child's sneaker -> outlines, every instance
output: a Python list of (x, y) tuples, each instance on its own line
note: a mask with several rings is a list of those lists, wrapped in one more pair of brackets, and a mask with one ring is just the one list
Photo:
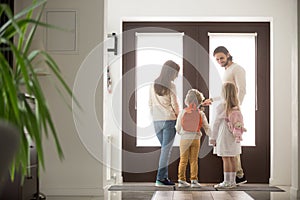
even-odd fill
[(191, 180), (191, 187), (193, 188), (197, 188), (201, 187), (200, 183), (198, 183), (198, 180)]
[(167, 178), (166, 178), (162, 180), (156, 180), (155, 186), (161, 187), (168, 186), (173, 186), (176, 184), (174, 183), (170, 180)]
[(214, 185), (214, 188), (219, 189), (223, 189), (221, 188), (225, 189), (228, 189), (236, 187), (236, 184), (235, 183), (223, 182), (221, 183), (220, 183), (216, 185)]
[(180, 180), (178, 180), (178, 187), (181, 188), (190, 187), (190, 184), (188, 182)]

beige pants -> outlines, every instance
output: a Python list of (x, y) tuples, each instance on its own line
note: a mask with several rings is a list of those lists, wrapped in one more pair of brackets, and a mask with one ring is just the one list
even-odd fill
[(190, 179), (193, 180), (198, 180), (198, 157), (200, 146), (200, 139), (182, 139), (180, 142), (180, 161), (178, 169), (178, 180), (186, 181), (186, 168), (189, 160), (190, 166)]
[(237, 169), (236, 175), (237, 177), (242, 178), (244, 175), (243, 170), (241, 164), (240, 155), (238, 155), (234, 158), (236, 158), (236, 171)]

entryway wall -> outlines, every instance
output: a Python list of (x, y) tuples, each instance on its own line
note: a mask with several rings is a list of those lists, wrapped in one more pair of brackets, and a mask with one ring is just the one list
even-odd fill
[[(66, 102), (72, 106), (72, 101), (68, 97), (64, 102), (54, 86), (55, 80), (51, 82), (52, 75), (39, 77), (47, 100), (64, 154), (64, 160), (60, 160), (57, 155), (56, 149), (52, 137), (44, 138), (43, 145), (44, 149), (45, 169), (41, 168), (40, 175), (40, 191), (48, 197), (52, 195), (89, 196), (103, 196), (102, 169), (102, 163), (92, 156), (81, 139), (80, 135), (76, 129), (75, 124), (71, 110), (66, 106)], [(69, 20), (71, 25), (75, 23), (76, 29), (72, 29), (72, 33), (59, 32), (53, 37), (54, 45), (50, 53), (60, 68), (62, 75), (72, 90), (76, 76), (84, 60), (95, 47), (97, 45), (103, 41), (104, 13), (104, 0), (91, 0), (87, 1), (77, 0), (48, 0), (43, 15), (43, 19), (46, 20), (47, 11), (61, 14), (70, 13), (75, 13), (76, 17)], [(33, 49), (49, 50), (46, 45), (47, 38), (45, 33), (45, 29), (37, 29), (37, 34), (33, 41)], [(99, 81), (98, 89), (95, 92), (96, 110), (98, 117), (99, 123), (102, 124), (102, 87), (103, 89), (102, 81)], [(68, 47), (70, 40), (66, 42), (60, 39), (60, 34), (71, 34), (73, 37), (74, 50), (68, 51), (60, 47)], [(16, 13), (17, 12), (27, 7), (31, 4), (32, 0), (15, 0)], [(54, 17), (50, 21), (56, 24), (61, 24), (60, 22), (68, 22), (66, 19), (62, 20), (56, 15), (51, 15)], [(85, 130), (84, 134), (89, 135), (96, 130), (89, 127)], [(97, 63), (98, 69), (95, 73), (102, 72), (102, 63)], [(97, 147), (101, 148), (101, 141), (98, 141)], [(96, 140), (92, 137), (91, 140)]]
[[(220, 0), (214, 1), (184, 0), (151, 0), (133, 0), (129, 1), (117, 0), (92, 0), (88, 1), (74, 0), (50, 0), (47, 7), (53, 9), (68, 9), (77, 10), (79, 15), (78, 26), (79, 24), (78, 34), (79, 50), (76, 55), (62, 54), (56, 54), (55, 57), (63, 67), (63, 74), (68, 78), (68, 83), (71, 87), (77, 71), (87, 54), (110, 33), (115, 32), (119, 34), (122, 29), (122, 21), (227, 21), (271, 21), (271, 133), (271, 176), (270, 183), (278, 185), (292, 185), (293, 191), (299, 195), (300, 176), (299, 162), (300, 158), (298, 128), (298, 114), (299, 85), (297, 84), (299, 75), (298, 67), (299, 47), (297, 40), (297, 34), (299, 26), (299, 15), (297, 25), (297, 13), (299, 13), (299, 4), (297, 9), (297, 0), (263, 0), (241, 1), (229, 0), (225, 2)], [(59, 161), (53, 146), (45, 143), (46, 165), (46, 173), (42, 172), (42, 192), (52, 195), (68, 195), (73, 194), (87, 195), (96, 194), (104, 181), (105, 174), (101, 172), (102, 166), (96, 161), (88, 153), (79, 139), (69, 110), (65, 108), (63, 103), (57, 104), (56, 96), (53, 96), (54, 90), (48, 89), (49, 102), (58, 130), (61, 134), (60, 138), (67, 158), (62, 162)], [(116, 146), (121, 147), (121, 132), (119, 124), (115, 124), (115, 118), (120, 117), (120, 113), (116, 116), (109, 110), (104, 108), (105, 115), (104, 120), (105, 132), (112, 135), (113, 142)], [(113, 81), (113, 93), (121, 93), (117, 83), (121, 81), (121, 60), (120, 55), (111, 58), (116, 59), (111, 66), (111, 77)], [(121, 180), (121, 153), (120, 148), (113, 153), (112, 162), (114, 169), (111, 174)], [(111, 105), (113, 96), (107, 92), (104, 85), (103, 105)], [(20, 1), (14, 0), (19, 8), (32, 0)], [(39, 47), (43, 47), (39, 41), (44, 39), (42, 37), (33, 42)], [(121, 106), (121, 98), (115, 102), (120, 104)], [(79, 167), (79, 162), (85, 164)], [(44, 81), (46, 87), (49, 82)], [(100, 68), (104, 63), (99, 63)]]
[[(257, 0), (251, 1), (240, 1), (228, 0), (225, 5), (223, 1), (218, 2), (212, 1), (200, 1), (192, 0), (182, 1), (178, 0), (172, 1), (146, 1), (134, 0), (129, 2), (125, 2), (116, 0), (110, 0), (105, 2), (107, 3), (107, 20), (105, 29), (105, 33), (112, 33), (110, 32), (122, 33), (122, 21), (197, 21), (201, 22), (206, 21), (268, 21), (271, 25), (271, 100), (271, 169), (270, 183), (278, 185), (291, 185), (291, 177), (296, 175), (299, 179), (298, 171), (292, 166), (292, 155), (297, 154), (298, 143), (292, 147), (292, 140), (296, 139), (297, 127), (293, 125), (297, 119), (297, 115), (293, 112), (298, 109), (293, 98), (297, 93), (297, 85), (293, 84), (291, 80), (296, 80), (293, 72), (297, 71), (297, 58), (293, 55), (297, 55), (297, 49), (294, 44), (297, 44), (297, 0), (292, 0), (288, 1), (282, 0), (278, 0), (274, 1), (270, 0), (262, 1)], [(120, 54), (111, 67), (114, 79), (113, 88), (113, 92), (120, 93), (121, 71), (121, 58)], [(109, 131), (113, 133), (113, 137), (116, 145), (121, 144), (121, 135), (120, 124), (116, 124), (109, 123)], [(113, 161), (116, 167), (116, 173), (121, 177), (121, 150)], [(112, 100), (112, 96), (104, 94), (104, 104), (109, 105)], [(122, 100), (116, 102), (120, 105)], [(109, 109), (103, 112), (108, 113)], [(297, 184), (294, 188), (298, 188)]]

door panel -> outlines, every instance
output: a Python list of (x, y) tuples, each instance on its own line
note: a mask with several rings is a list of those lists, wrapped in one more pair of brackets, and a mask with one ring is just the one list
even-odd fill
[[(270, 172), (270, 83), (270, 48), (269, 23), (235, 22), (179, 22), (124, 22), (123, 27), (123, 76), (122, 81), (123, 85), (122, 126), (122, 149), (123, 147), (122, 160), (123, 178), (124, 182), (142, 182), (155, 181), (158, 163), (159, 153), (160, 147), (136, 147), (136, 128), (135, 89), (136, 45), (135, 32), (184, 32), (183, 47), (183, 77), (185, 80), (183, 86), (183, 97), (185, 97), (187, 90), (191, 88), (196, 88), (203, 92), (206, 98), (209, 96), (208, 88), (209, 66), (209, 43), (208, 32), (223, 33), (257, 33), (257, 75), (256, 79), (257, 83), (257, 94), (258, 110), (255, 111), (255, 134), (256, 147), (243, 147), (241, 156), (243, 169), (249, 182), (264, 183), (268, 183)], [(200, 182), (218, 182), (222, 180), (222, 160), (211, 152), (211, 147), (207, 146), (207, 137), (202, 137), (201, 148), (199, 156), (199, 174)], [(179, 147), (173, 147), (169, 169), (169, 177), (173, 180), (177, 180), (177, 171), (179, 160)], [(206, 115), (209, 116), (209, 112), (206, 108)]]

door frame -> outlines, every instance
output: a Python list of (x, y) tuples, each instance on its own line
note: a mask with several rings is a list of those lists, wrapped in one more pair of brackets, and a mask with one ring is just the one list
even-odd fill
[[(265, 72), (263, 78), (267, 77), (268, 82), (266, 89), (268, 94), (267, 99), (268, 104), (270, 105), (270, 22), (124, 22), (128, 24), (132, 23), (136, 25), (137, 24), (144, 27), (147, 26), (157, 26), (157, 24), (161, 24), (162, 27), (172, 24), (174, 25), (183, 23), (191, 25), (196, 24), (205, 24), (210, 27), (210, 31), (218, 32), (223, 25), (226, 28), (229, 24), (238, 27), (244, 26), (242, 31), (240, 30), (237, 32), (257, 32), (252, 30), (251, 27), (255, 24), (259, 24), (268, 23), (267, 38), (263, 39), (267, 41), (267, 51), (263, 54), (258, 52), (257, 56), (261, 56), (266, 55), (268, 59), (265, 59), (266, 63), (265, 65), (269, 67)], [(270, 175), (270, 133), (271, 135), (270, 128), (270, 106), (266, 109), (269, 117), (266, 119), (258, 120), (258, 114), (256, 114), (256, 121), (258, 121), (257, 125), (263, 122), (268, 124), (267, 132), (269, 133), (267, 137), (267, 141), (266, 146), (268, 154), (266, 161), (268, 166), (265, 172), (266, 176), (263, 181), (254, 181), (256, 182), (260, 182), (264, 183), (269, 181)], [(123, 75), (125, 71), (124, 66), (126, 64), (128, 55), (123, 54), (122, 73)], [(122, 149), (125, 150), (124, 143), (124, 136), (126, 137), (122, 131)], [(123, 82), (123, 92), (126, 91), (127, 83)], [(126, 119), (124, 122), (123, 113), (122, 111), (122, 125), (126, 124)], [(246, 153), (251, 151), (251, 147), (246, 149)], [(253, 160), (253, 163), (258, 162), (253, 158), (246, 158)], [(256, 136), (256, 143), (260, 143), (263, 141), (258, 141)], [(123, 42), (127, 42), (127, 40), (123, 38)], [(206, 47), (204, 44), (204, 47), (208, 49), (208, 42)], [(130, 52), (131, 56), (135, 52)], [(243, 166), (244, 170), (248, 166)], [(245, 146), (242, 151), (245, 152)], [(124, 23), (123, 25), (123, 32), (124, 30)], [(150, 151), (156, 149), (149, 149)], [(225, 32), (223, 30), (219, 32)], [(201, 39), (197, 38), (195, 39), (199, 40)], [(127, 181), (125, 177), (124, 181)], [(230, 31), (225, 31), (230, 33)], [(124, 97), (124, 92), (122, 96)], [(259, 47), (257, 50), (259, 51)], [(238, 31), (231, 31), (236, 32)], [(247, 169), (246, 174), (247, 176)], [(198, 32), (199, 34), (199, 29)], [(206, 30), (201, 30), (204, 31)], [(204, 35), (206, 34), (201, 34)], [(123, 110), (124, 112), (124, 107)], [(123, 126), (122, 128), (123, 131)], [(243, 161), (243, 156), (242, 159)]]

